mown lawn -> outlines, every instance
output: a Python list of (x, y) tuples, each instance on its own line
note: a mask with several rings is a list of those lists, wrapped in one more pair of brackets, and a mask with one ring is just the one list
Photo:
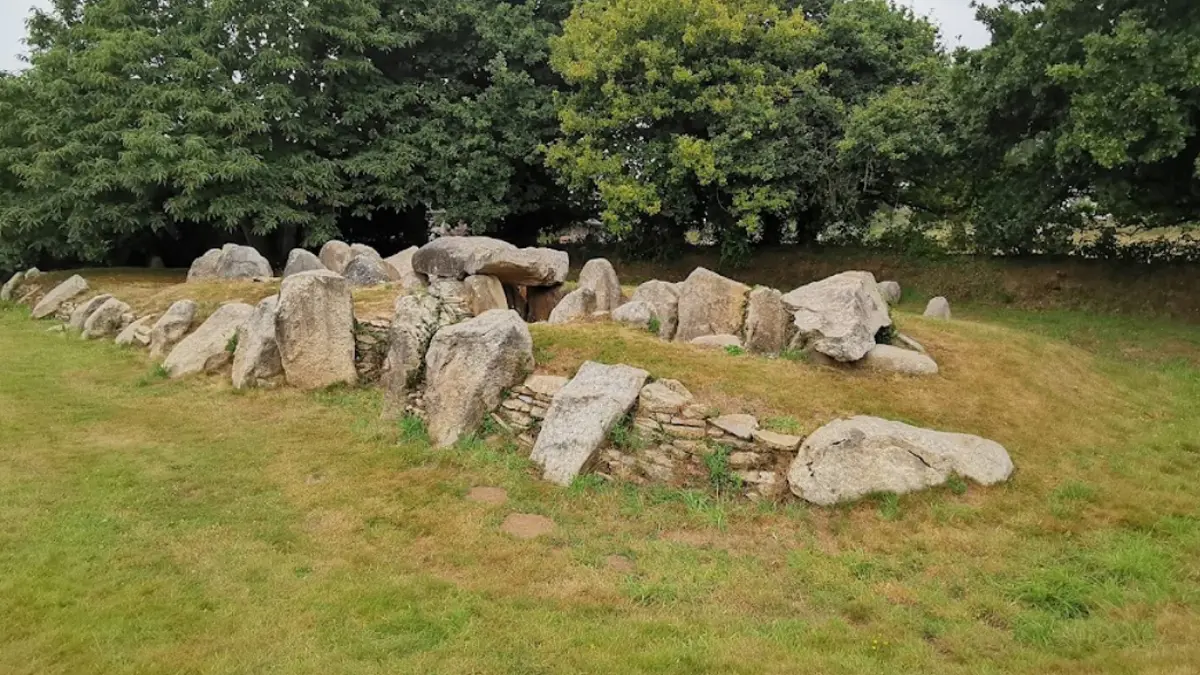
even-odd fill
[[(234, 393), (223, 378), (159, 380), (142, 353), (50, 334), (13, 308), (0, 311), (0, 668), (5, 673), (898, 673), (1191, 673), (1200, 658), (1200, 329), (1174, 324), (1139, 323), (1080, 314), (980, 310), (948, 325), (901, 314), (900, 324), (938, 354), (944, 375), (927, 381), (830, 372), (804, 364), (698, 351), (611, 326), (535, 327), (538, 359), (549, 371), (568, 372), (583, 358), (627, 361), (679, 379), (727, 412), (746, 410), (807, 430), (834, 415), (863, 411), (992, 437), (1008, 446), (1019, 471), (1006, 487), (879, 498), (839, 510), (730, 502), (702, 493), (598, 485), (590, 479), (564, 491), (540, 484), (512, 443), (498, 436), (435, 453), (413, 427), (379, 423), (377, 393), (368, 391)], [(499, 531), (501, 520), (511, 512), (543, 513), (558, 524), (551, 536), (522, 542)], [(463, 499), (476, 484), (505, 487), (509, 503), (494, 507)], [(632, 573), (605, 565), (611, 554), (633, 561)]]

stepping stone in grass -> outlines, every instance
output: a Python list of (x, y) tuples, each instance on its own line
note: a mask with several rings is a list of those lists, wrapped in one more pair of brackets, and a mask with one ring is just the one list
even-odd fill
[(470, 489), (466, 496), (466, 500), (491, 505), (499, 505), (503, 504), (508, 500), (506, 489), (494, 487), (477, 486)]
[(501, 530), (510, 535), (519, 539), (533, 539), (550, 533), (556, 528), (553, 521), (541, 515), (516, 513), (508, 515), (501, 526)]

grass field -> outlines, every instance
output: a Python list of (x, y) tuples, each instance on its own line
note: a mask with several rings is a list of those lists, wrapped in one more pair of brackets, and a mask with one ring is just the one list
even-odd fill
[[(1200, 327), (1184, 323), (964, 304), (949, 324), (919, 318), (920, 296), (904, 303), (897, 322), (937, 355), (943, 374), (924, 380), (830, 371), (805, 364), (702, 351), (609, 325), (534, 326), (536, 356), (545, 371), (567, 373), (586, 358), (644, 366), (658, 377), (676, 377), (724, 412), (749, 412), (805, 433), (838, 414), (867, 413), (994, 438), (1008, 448), (1018, 468), (1011, 483), (995, 488), (942, 489), (905, 497), (884, 496), (836, 509), (722, 500), (710, 494), (581, 482), (566, 491), (542, 484), (512, 442), (497, 436), (434, 452), (413, 426), (380, 423), (378, 394), (369, 390), (234, 392), (223, 377), (160, 380), (142, 353), (50, 334), (15, 307), (0, 311), (0, 671), (4, 673), (1058, 673), (1194, 673), (1200, 651)], [(547, 537), (524, 542), (500, 532), (501, 520), (513, 512), (546, 514), (558, 527)], [(167, 302), (177, 290), (114, 276), (103, 283), (136, 305)], [(506, 488), (509, 502), (491, 507), (463, 498), (479, 484)], [(615, 554), (633, 562), (632, 571), (605, 564)]]

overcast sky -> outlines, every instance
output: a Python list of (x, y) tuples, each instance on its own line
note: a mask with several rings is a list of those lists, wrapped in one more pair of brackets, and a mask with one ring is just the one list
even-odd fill
[[(920, 15), (928, 16), (941, 26), (944, 43), (951, 47), (959, 45), (982, 46), (990, 40), (986, 29), (974, 20), (974, 10), (970, 8), (970, 0), (899, 0), (902, 4), (910, 6)], [(24, 22), (32, 6), (48, 7), (48, 0), (0, 0), (0, 70), (16, 70), (23, 66), (16, 55), (25, 51), (21, 41), (24, 35)]]

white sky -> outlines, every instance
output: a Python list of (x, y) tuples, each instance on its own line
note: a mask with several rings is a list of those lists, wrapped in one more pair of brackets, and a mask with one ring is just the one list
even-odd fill
[[(930, 17), (941, 26), (944, 44), (951, 47), (962, 45), (975, 47), (987, 44), (989, 36), (985, 28), (974, 20), (974, 11), (970, 6), (970, 0), (896, 0), (901, 4), (912, 7), (918, 14)], [(25, 31), (24, 22), (32, 7), (48, 7), (48, 0), (0, 0), (0, 70), (17, 70), (24, 66), (16, 56), (26, 49), (21, 41)]]

